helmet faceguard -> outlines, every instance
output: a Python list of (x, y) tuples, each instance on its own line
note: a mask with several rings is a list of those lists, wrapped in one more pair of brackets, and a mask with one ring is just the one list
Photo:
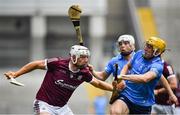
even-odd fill
[[(72, 63), (75, 64), (77, 63), (77, 59), (82, 55), (88, 56), (89, 57), (90, 56), (90, 52), (88, 48), (80, 45), (75, 45), (71, 47), (70, 54)], [(75, 56), (75, 60), (74, 61), (73, 56)]]
[(146, 42), (146, 44), (148, 44), (152, 46), (153, 48), (153, 52), (154, 50), (153, 55), (154, 56), (156, 56), (154, 57), (161, 55), (165, 50), (166, 46), (166, 42), (160, 38), (156, 37), (150, 37)]

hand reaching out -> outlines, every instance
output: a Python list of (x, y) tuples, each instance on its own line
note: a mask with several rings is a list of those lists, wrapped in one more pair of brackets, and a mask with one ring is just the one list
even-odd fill
[(93, 65), (89, 64), (88, 63), (88, 67), (91, 72), (93, 72), (94, 68)]
[(11, 77), (15, 77), (15, 72), (9, 71), (5, 73), (4, 74), (7, 79), (11, 79)]
[(174, 95), (170, 96), (169, 97), (168, 103), (172, 104), (179, 105), (177, 97), (173, 94)]

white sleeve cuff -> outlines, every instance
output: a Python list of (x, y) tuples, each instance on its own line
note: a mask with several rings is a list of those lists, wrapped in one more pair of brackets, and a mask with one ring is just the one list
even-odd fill
[(47, 63), (47, 59), (45, 59), (45, 63), (44, 63), (46, 71), (48, 68)]
[(168, 76), (167, 79), (171, 78), (176, 77), (174, 73), (173, 75)]

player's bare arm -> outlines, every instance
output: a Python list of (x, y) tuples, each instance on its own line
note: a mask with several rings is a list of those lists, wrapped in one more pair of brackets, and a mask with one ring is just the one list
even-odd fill
[(126, 75), (131, 66), (130, 61), (123, 67), (123, 69), (121, 71), (120, 76), (119, 74), (118, 78), (121, 78), (121, 75)]
[(176, 76), (174, 74), (174, 77), (172, 77), (168, 78), (169, 86), (170, 84), (171, 89), (176, 89), (178, 85)]
[(96, 77), (96, 78), (101, 80), (104, 81), (108, 78), (108, 74), (104, 71), (95, 71), (93, 65), (89, 64), (88, 65), (89, 69), (94, 77)]
[(15, 72), (10, 71), (3, 74), (8, 78), (6, 79), (10, 79), (12, 77), (16, 78), (17, 77), (21, 75), (29, 72), (36, 69), (45, 69), (45, 60), (37, 60), (39, 61), (34, 61), (27, 64), (17, 71)]
[(150, 81), (156, 77), (156, 73), (152, 71), (150, 71), (144, 74), (138, 75), (134, 74), (128, 75), (121, 75), (121, 79), (126, 80), (127, 80), (138, 83), (146, 83)]
[(93, 77), (92, 81), (91, 82), (91, 83), (93, 86), (104, 90), (113, 91), (113, 86), (110, 84), (103, 81), (96, 79), (98, 78)]
[(175, 103), (177, 106), (178, 102), (177, 97), (175, 96), (171, 88), (170, 87), (169, 83), (168, 82), (163, 75), (162, 77), (161, 75), (161, 79), (160, 79), (163, 86), (165, 88), (169, 95), (169, 99), (171, 100), (168, 100), (172, 103)]
[[(173, 91), (174, 90), (177, 88), (177, 80), (175, 79), (177, 79), (175, 75), (172, 75), (174, 76), (167, 79), (170, 87)], [(166, 91), (166, 89), (164, 87), (159, 89), (154, 90), (155, 94), (156, 95), (160, 93), (165, 93)], [(161, 84), (162, 83), (162, 79), (161, 81), (162, 77), (160, 80)]]
[(95, 71), (93, 71), (93, 75), (97, 78), (103, 81), (104, 81), (108, 78), (108, 74), (104, 71), (99, 71), (101, 72)]

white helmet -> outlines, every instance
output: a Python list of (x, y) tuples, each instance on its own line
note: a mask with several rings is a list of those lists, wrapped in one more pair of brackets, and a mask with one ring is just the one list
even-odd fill
[(130, 45), (134, 45), (135, 43), (134, 37), (132, 35), (128, 35), (124, 34), (126, 35), (121, 35), (118, 39), (118, 43), (122, 41), (129, 41)]
[[(77, 63), (77, 59), (82, 55), (90, 56), (90, 52), (88, 48), (84, 46), (79, 45), (75, 45), (71, 47), (70, 53), (71, 59), (74, 65), (75, 64)], [(76, 60), (74, 61), (72, 58), (73, 54), (74, 55), (76, 56)]]

